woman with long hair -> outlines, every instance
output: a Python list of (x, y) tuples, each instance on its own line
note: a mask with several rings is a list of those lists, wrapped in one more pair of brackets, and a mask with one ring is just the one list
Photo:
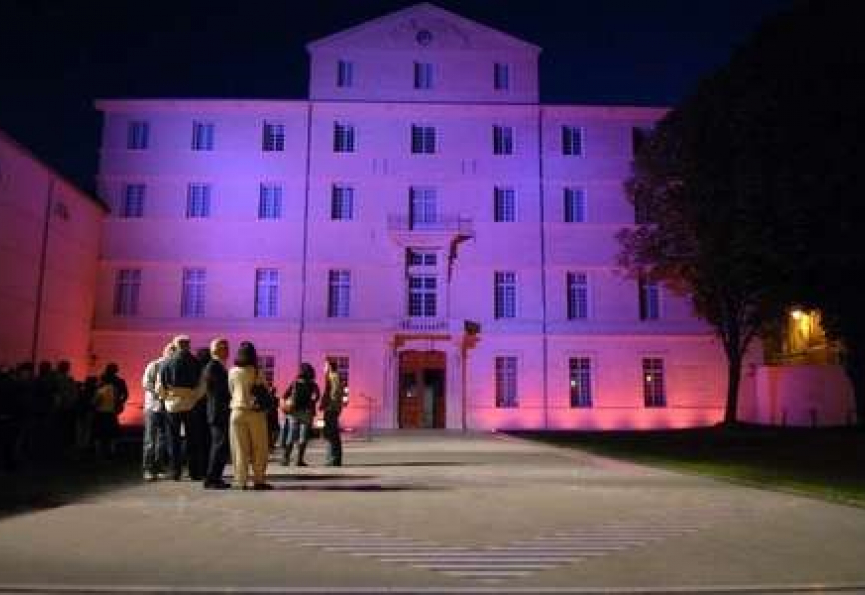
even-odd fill
[(254, 345), (250, 342), (241, 342), (237, 351), (235, 363), (228, 375), (229, 390), (231, 395), (230, 438), (235, 487), (246, 490), (250, 463), (252, 467), (253, 490), (269, 490), (273, 487), (265, 481), (269, 450), (268, 443), (267, 412), (258, 408), (253, 393), (255, 385), (265, 386), (265, 379), (259, 368), (257, 355)]
[(308, 363), (302, 363), (296, 378), (288, 388), (284, 397), (283, 410), (286, 414), (285, 423), (289, 431), (283, 433), (283, 440), (284, 451), (282, 463), (285, 467), (289, 465), (293, 446), (296, 442), (298, 449), (296, 466), (307, 466), (304, 457), (312, 423), (321, 391), (315, 381), (315, 369)]

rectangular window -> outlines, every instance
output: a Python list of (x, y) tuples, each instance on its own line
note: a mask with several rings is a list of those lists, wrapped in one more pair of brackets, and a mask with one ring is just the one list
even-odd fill
[(187, 199), (187, 210), (186, 214), (187, 218), (208, 218), (210, 214), (210, 185), (195, 183), (188, 186)]
[(344, 88), (353, 87), (353, 63), (349, 61), (339, 60), (337, 64), (337, 87)]
[(282, 210), (283, 189), (281, 185), (275, 184), (261, 184), (260, 187), (258, 218), (264, 220), (273, 220), (281, 218)]
[(334, 133), (333, 146), (334, 152), (343, 153), (348, 153), (355, 152), (355, 129), (353, 125), (339, 122), (334, 122)]
[(586, 194), (584, 189), (580, 187), (569, 187), (564, 189), (564, 221), (568, 223), (581, 223), (586, 221)]
[(495, 319), (516, 318), (516, 274), (513, 272), (495, 272), (494, 277), (494, 315)]
[(592, 397), (592, 371), (590, 358), (584, 357), (570, 358), (569, 363), (569, 376), (570, 406), (573, 408), (589, 408), (593, 406)]
[(582, 156), (584, 147), (583, 144), (583, 128), (578, 126), (562, 126), (562, 151), (564, 155), (573, 156)]
[(645, 407), (666, 407), (665, 379), (664, 374), (664, 363), (662, 358), (643, 358), (642, 362), (643, 376), (643, 390)]
[(435, 251), (427, 250), (420, 250), (410, 249), (408, 252), (408, 264), (412, 267), (436, 267), (437, 263), (437, 255)]
[(127, 136), (127, 149), (132, 150), (144, 150), (148, 148), (149, 142), (149, 123), (145, 121), (131, 121), (128, 123)]
[(285, 124), (265, 121), (263, 126), (262, 139), (262, 150), (266, 152), (284, 151), (285, 145)]
[(192, 144), (192, 150), (199, 151), (209, 151), (214, 149), (214, 130), (215, 126), (214, 123), (194, 121), (193, 123)]
[(349, 357), (343, 356), (331, 356), (327, 355), (326, 359), (334, 364), (338, 375), (342, 384), (346, 389), (349, 385), (350, 373), (350, 364)]
[(660, 318), (660, 310), (659, 287), (657, 282), (649, 280), (644, 275), (640, 275), (638, 282), (639, 302), (639, 312), (640, 320), (656, 320)]
[(328, 317), (348, 317), (350, 309), (350, 272), (345, 270), (330, 270), (329, 275), (328, 308)]
[(181, 302), (181, 317), (198, 318), (203, 317), (205, 313), (206, 269), (184, 269)]
[(138, 315), (139, 295), (141, 280), (141, 269), (122, 269), (117, 271), (115, 279), (114, 305), (113, 312), (115, 316), (134, 316)]
[(584, 320), (588, 318), (588, 282), (586, 273), (578, 272), (569, 272), (567, 275), (567, 307), (568, 319), (573, 320)]
[(437, 314), (437, 279), (435, 275), (409, 275), (409, 309), (408, 316), (413, 317), (435, 318)]
[(494, 66), (494, 90), (507, 90), (510, 88), (509, 65), (500, 63), (496, 63)]
[(503, 356), (495, 358), (495, 399), (497, 408), (517, 408), (519, 405), (517, 389), (517, 358), (513, 356)]
[(331, 195), (331, 220), (353, 220), (353, 203), (354, 191), (353, 187), (345, 185), (333, 185)]
[(494, 190), (494, 222), (516, 222), (515, 201), (515, 192), (513, 188), (496, 187)]
[(493, 151), (494, 155), (510, 155), (514, 153), (513, 128), (509, 126), (505, 126), (495, 125), (493, 128)]
[(255, 307), (255, 317), (262, 318), (270, 318), (278, 316), (279, 289), (279, 273), (277, 269), (257, 269), (256, 274)]
[(259, 364), (262, 375), (267, 383), (274, 383), (275, 379), (275, 356), (268, 354), (259, 354)]
[(411, 152), (414, 154), (434, 154), (436, 151), (436, 129), (431, 126), (426, 126), (412, 125), (411, 130)]
[(429, 63), (414, 62), (414, 89), (431, 89), (433, 86), (433, 65)]
[(413, 229), (433, 226), (438, 221), (437, 204), (437, 198), (436, 189), (431, 187), (410, 187), (410, 194), (409, 215), (411, 227)]
[(122, 200), (119, 211), (120, 218), (139, 218), (143, 217), (144, 211), (145, 189), (145, 185), (140, 183), (124, 185)]

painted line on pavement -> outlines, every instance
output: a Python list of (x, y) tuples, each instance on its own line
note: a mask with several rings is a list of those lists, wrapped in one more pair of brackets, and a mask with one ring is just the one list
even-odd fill
[(287, 587), (283, 586), (263, 587), (228, 587), (224, 585), (200, 586), (135, 585), (99, 584), (61, 585), (46, 583), (10, 583), (0, 584), (0, 592), (4, 595), (32, 595), (37, 594), (54, 595), (122, 593), (126, 595), (143, 595), (169, 593), (177, 595), (197, 595), (209, 593), (232, 595), (291, 595), (307, 593), (313, 595), (370, 595), (375, 594), (398, 595), (453, 595), (457, 594), (478, 595), (666, 595), (670, 594), (733, 595), (749, 594), (756, 595), (814, 593), (835, 594), (865, 592), (865, 582), (857, 583), (835, 583), (720, 585), (612, 588), (538, 587), (509, 588), (505, 587), (401, 587), (386, 586), (374, 587)]

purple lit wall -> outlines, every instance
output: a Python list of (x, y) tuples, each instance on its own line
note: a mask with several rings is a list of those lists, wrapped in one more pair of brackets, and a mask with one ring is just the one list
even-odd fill
[[(632, 129), (649, 127), (665, 113), (661, 108), (538, 105), (537, 47), (424, 3), (310, 44), (310, 101), (186, 100), (104, 100), (96, 105), (106, 115), (98, 188), (116, 212), (104, 224), (93, 336), (95, 364), (117, 359), (140, 400), (140, 371), (174, 333), (189, 333), (197, 347), (222, 334), (234, 344), (248, 338), (275, 361), (276, 383), (283, 390), (302, 359), (319, 366), (326, 355), (347, 361), (352, 401), (344, 417), (346, 426), (400, 427), (411, 416), (419, 426), (440, 418), (447, 428), (639, 428), (708, 425), (722, 419), (725, 381), (724, 359), (709, 329), (691, 314), (686, 300), (660, 291), (657, 319), (640, 320), (637, 284), (615, 268), (616, 232), (635, 220), (622, 188), (632, 160)], [(203, 316), (181, 316), (184, 269), (205, 269)], [(256, 270), (278, 270), (278, 291), (272, 316), (256, 316)], [(663, 360), (664, 407), (645, 407), (643, 361)], [(122, 270), (141, 271), (136, 311), (117, 313), (118, 273)], [(588, 360), (592, 407), (575, 407), (571, 399), (572, 360)], [(187, 218), (190, 183), (209, 185), (210, 201), (207, 217)], [(568, 273), (585, 278), (584, 317), (568, 317)], [(335, 318), (331, 271), (348, 273), (348, 311)], [(258, 217), (263, 186), (281, 187), (280, 216), (269, 220)], [(506, 297), (508, 316), (495, 316), (496, 273), (506, 273), (515, 290)], [(129, 184), (145, 186), (141, 216), (121, 217)], [(434, 153), (412, 153), (412, 127), (434, 128)], [(192, 150), (194, 122), (213, 125), (212, 149)], [(578, 189), (584, 200), (579, 221), (569, 222), (565, 210), (565, 189)], [(283, 150), (262, 150), (266, 123), (283, 126)], [(353, 152), (335, 152), (335, 125), (353, 128)], [(430, 354), (435, 373), (407, 368), (407, 355)], [(351, 187), (351, 205), (335, 218), (335, 188)], [(510, 154), (495, 154), (495, 126), (508, 128)], [(129, 148), (135, 122), (147, 122), (146, 147)], [(565, 127), (580, 131), (579, 150), (563, 154)], [(430, 299), (411, 289), (412, 277), (433, 280)], [(508, 191), (508, 207), (496, 209), (496, 188)], [(753, 377), (745, 378), (743, 401), (753, 402)], [(516, 399), (512, 407), (497, 406), (497, 393)], [(411, 251), (431, 255), (428, 262), (412, 262)], [(465, 320), (480, 324), (479, 334), (466, 333)], [(427, 198), (411, 205), (412, 188)], [(129, 407), (126, 421), (133, 421), (138, 407)], [(425, 316), (416, 307), (428, 298)]]

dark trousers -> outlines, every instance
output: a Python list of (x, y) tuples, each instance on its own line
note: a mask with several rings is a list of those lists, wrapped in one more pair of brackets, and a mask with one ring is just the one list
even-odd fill
[(185, 438), (185, 451), (189, 474), (192, 479), (200, 479), (204, 477), (206, 462), (206, 454), (204, 438), (205, 429), (200, 422), (200, 417), (192, 411), (167, 413), (167, 422), (168, 452), (170, 471), (175, 478), (179, 478), (182, 472), (184, 457), (183, 441), (181, 437), (181, 427), (183, 427)]
[(228, 460), (230, 451), (229, 446), (229, 432), (228, 419), (224, 423), (214, 424), (210, 424), (210, 447), (209, 458), (205, 482), (208, 483), (217, 483), (221, 481), (223, 476), (224, 468)]
[(339, 413), (326, 411), (324, 414), (324, 425), (322, 430), (322, 434), (327, 443), (326, 456), (326, 463), (329, 465), (338, 466), (342, 466), (342, 446), (339, 422)]
[(198, 445), (199, 453), (198, 453), (202, 477), (206, 474), (209, 457), (211, 442), (211, 435), (207, 418), (207, 400), (202, 397), (196, 404), (191, 413), (194, 417), (194, 424), (199, 428), (200, 444)]
[(156, 473), (163, 470), (168, 460), (167, 429), (167, 415), (164, 410), (156, 411), (147, 408), (144, 412), (143, 459), (143, 471)]

